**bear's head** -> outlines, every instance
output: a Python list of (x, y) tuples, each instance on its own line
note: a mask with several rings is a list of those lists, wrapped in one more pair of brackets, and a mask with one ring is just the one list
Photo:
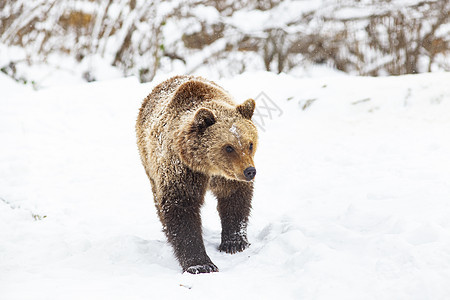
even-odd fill
[(209, 105), (209, 107), (199, 107), (186, 121), (183, 129), (178, 136), (178, 148), (182, 161), (191, 168), (196, 171), (211, 175), (222, 176), (229, 179), (245, 181), (250, 181), (254, 179), (256, 171), (253, 159), (257, 146), (258, 139), (256, 127), (251, 120), (255, 107), (255, 100), (249, 99), (243, 103), (235, 107), (225, 103), (219, 104)]

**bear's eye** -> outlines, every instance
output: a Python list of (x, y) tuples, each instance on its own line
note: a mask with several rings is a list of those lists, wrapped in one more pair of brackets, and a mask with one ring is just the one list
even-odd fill
[(225, 147), (226, 152), (230, 153), (234, 151), (234, 148), (231, 146), (229, 145)]
[(250, 151), (254, 150), (253, 149), (253, 143), (250, 143), (249, 148)]

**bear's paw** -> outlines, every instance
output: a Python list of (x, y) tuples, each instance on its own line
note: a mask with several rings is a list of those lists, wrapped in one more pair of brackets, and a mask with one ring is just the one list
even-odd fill
[(207, 263), (207, 264), (191, 266), (184, 271), (192, 274), (209, 273), (214, 272), (218, 272), (219, 270), (217, 266), (212, 263)]
[(250, 244), (246, 239), (242, 238), (242, 239), (233, 240), (223, 241), (219, 247), (219, 251), (224, 252), (231, 254), (234, 254), (238, 252), (241, 252), (250, 246)]

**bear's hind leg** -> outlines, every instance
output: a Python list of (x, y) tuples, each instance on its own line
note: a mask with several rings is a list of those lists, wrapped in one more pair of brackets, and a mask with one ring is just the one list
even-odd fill
[(239, 252), (240, 252), (249, 247), (250, 244), (247, 238), (247, 225), (251, 207), (251, 201), (253, 193), (253, 182), (245, 182), (226, 179), (222, 177), (213, 177), (210, 183), (210, 189), (217, 198), (218, 202), (218, 207), (217, 207), (221, 220), (222, 228), (221, 243), (218, 250), (233, 254)]

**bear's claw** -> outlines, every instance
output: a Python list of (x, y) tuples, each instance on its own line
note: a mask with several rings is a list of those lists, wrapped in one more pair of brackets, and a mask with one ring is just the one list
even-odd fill
[(216, 266), (212, 263), (206, 263), (208, 264), (201, 265), (197, 265), (188, 267), (188, 268), (184, 271), (192, 274), (209, 273), (214, 272), (218, 272), (219, 270), (217, 266)]
[(224, 252), (231, 254), (234, 254), (238, 252), (241, 252), (250, 246), (250, 242), (249, 244), (246, 240), (242, 239), (243, 240), (236, 240), (226, 241), (222, 242), (220, 246), (219, 247), (219, 251)]

